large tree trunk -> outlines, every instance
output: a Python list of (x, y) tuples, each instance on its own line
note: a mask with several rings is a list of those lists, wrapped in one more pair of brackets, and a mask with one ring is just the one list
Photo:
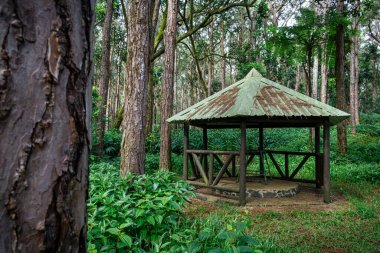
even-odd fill
[[(338, 109), (345, 110), (346, 108), (346, 101), (344, 81), (344, 28), (343, 24), (339, 23), (336, 28), (336, 59), (335, 66), (336, 88), (336, 92), (337, 100), (336, 105)], [(347, 142), (346, 127), (345, 122), (342, 122), (337, 125), (337, 136), (338, 152), (343, 155), (347, 154)], [(344, 0), (338, 0), (338, 4), (337, 6), (339, 15), (343, 15), (344, 4)]]
[(107, 5), (105, 19), (103, 29), (103, 37), (102, 44), (103, 48), (101, 62), (101, 73), (99, 85), (99, 92), (100, 98), (98, 102), (99, 116), (97, 122), (97, 132), (98, 144), (96, 150), (99, 157), (103, 157), (104, 153), (104, 139), (106, 120), (106, 114), (107, 106), (110, 75), (110, 51), (111, 45), (110, 40), (111, 34), (111, 30), (113, 11), (113, 0), (107, 0)]
[(222, 21), (221, 26), (221, 42), (220, 49), (222, 58), (221, 59), (221, 87), (223, 90), (226, 86), (226, 67), (225, 50), (225, 32), (224, 21)]
[(95, 1), (78, 2), (74, 1), (31, 0), (29, 1), (2, 1), (0, 5), (0, 39), (1, 43), (0, 76), (0, 252), (86, 252), (86, 205), (88, 181), (88, 160), (91, 137), (91, 100), (93, 23)]
[(145, 154), (145, 142), (146, 136), (145, 132), (147, 107), (148, 85), (149, 78), (150, 56), (150, 1), (146, 0), (132, 1), (129, 3), (128, 18), (128, 47), (126, 67), (126, 93), (123, 129), (124, 129), (121, 147), (121, 176), (125, 176), (129, 172), (140, 174), (145, 172), (144, 166)]
[(174, 78), (175, 56), (176, 42), (177, 20), (178, 4), (177, 0), (168, 0), (168, 9), (167, 26), (165, 31), (164, 40), (165, 47), (164, 60), (164, 69), (162, 85), (161, 102), (161, 126), (160, 135), (161, 139), (160, 146), (160, 163), (159, 167), (162, 169), (170, 169), (171, 157), (171, 128), (169, 124), (166, 120), (172, 115), (173, 109)]

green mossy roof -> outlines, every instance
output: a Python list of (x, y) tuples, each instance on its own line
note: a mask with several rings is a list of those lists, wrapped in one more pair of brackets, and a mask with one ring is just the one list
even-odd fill
[(349, 117), (349, 114), (286, 87), (262, 77), (255, 69), (252, 69), (245, 78), (214, 94), (175, 115), (168, 119), (168, 122), (180, 122), (203, 121), (210, 120), (224, 122), (228, 122), (228, 118), (234, 118), (239, 117), (250, 118), (267, 116), (268, 117), (283, 117), (287, 119), (291, 117), (301, 117), (307, 119), (307, 117), (328, 117), (331, 124), (334, 125)]

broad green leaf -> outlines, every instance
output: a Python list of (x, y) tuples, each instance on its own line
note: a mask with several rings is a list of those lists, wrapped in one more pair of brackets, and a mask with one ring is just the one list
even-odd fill
[(123, 233), (120, 235), (120, 237), (121, 241), (127, 245), (129, 247), (133, 246), (132, 245), (132, 238), (129, 236)]
[(118, 235), (120, 231), (118, 228), (110, 228), (106, 230), (108, 232), (114, 235)]

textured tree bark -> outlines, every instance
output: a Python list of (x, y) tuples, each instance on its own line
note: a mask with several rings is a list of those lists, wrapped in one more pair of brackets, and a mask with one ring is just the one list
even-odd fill
[[(345, 110), (346, 108), (346, 101), (344, 81), (344, 27), (342, 23), (337, 24), (336, 31), (336, 60), (335, 67), (336, 87), (337, 101), (336, 106), (338, 109)], [(343, 155), (347, 154), (347, 139), (345, 121), (337, 124), (337, 136), (338, 152)], [(339, 15), (343, 15), (344, 5), (344, 0), (338, 0), (337, 5)]]
[(220, 49), (222, 57), (221, 60), (221, 84), (223, 90), (226, 86), (226, 67), (225, 50), (225, 34), (224, 21), (222, 21), (221, 26), (221, 42)]
[(101, 62), (101, 73), (99, 85), (99, 92), (100, 98), (98, 102), (99, 116), (97, 122), (97, 133), (98, 143), (96, 148), (96, 152), (99, 157), (103, 157), (104, 153), (104, 139), (106, 120), (106, 115), (108, 96), (109, 85), (110, 75), (110, 53), (111, 45), (110, 41), (111, 35), (111, 30), (113, 11), (113, 0), (107, 0), (106, 14), (103, 29), (103, 38), (102, 42), (103, 48)]
[(164, 37), (165, 48), (164, 59), (164, 69), (162, 86), (161, 101), (161, 124), (160, 135), (161, 139), (160, 144), (160, 169), (170, 169), (171, 159), (171, 128), (169, 124), (166, 120), (172, 115), (173, 111), (174, 80), (174, 76), (176, 41), (177, 22), (178, 2), (177, 0), (168, 0), (168, 8), (167, 25)]
[(126, 66), (126, 89), (125, 94), (126, 96), (123, 126), (123, 134), (121, 148), (121, 159), (120, 170), (121, 176), (125, 176), (129, 172), (137, 174), (144, 174), (145, 146), (145, 141), (146, 137), (145, 132), (147, 108), (148, 84), (149, 78), (150, 56), (150, 1), (146, 0), (132, 1), (129, 3), (128, 16), (128, 46)]
[(93, 72), (92, 53), (94, 10), (95, 1), (51, 0), (32, 0), (28, 1), (1, 1), (0, 9), (0, 141), (0, 252), (86, 252), (86, 205), (88, 181), (88, 160), (91, 137), (91, 82)]
[[(155, 83), (154, 78), (154, 61), (152, 61), (150, 67), (149, 85), (148, 92), (148, 104), (147, 115), (146, 134), (147, 136), (151, 134), (152, 133), (153, 125), (153, 111), (154, 105), (154, 91), (153, 93)], [(158, 20), (159, 9), (160, 5), (160, 1), (158, 0), (154, 0), (154, 4), (152, 4), (151, 9), (152, 13), (151, 24), (150, 40), (151, 50), (151, 54), (153, 54), (154, 50), (154, 44), (155, 36)]]

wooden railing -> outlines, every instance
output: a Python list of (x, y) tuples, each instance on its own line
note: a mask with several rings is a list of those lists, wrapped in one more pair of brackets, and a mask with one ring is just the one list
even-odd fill
[[(279, 151), (267, 150), (260, 151), (256, 150), (246, 151), (247, 156), (246, 165), (247, 166), (252, 162), (255, 156), (258, 156), (262, 159), (259, 159), (260, 171), (264, 169), (264, 155), (267, 154), (278, 173), (281, 177), (272, 177), (287, 180), (321, 184), (323, 176), (322, 173), (322, 164), (321, 159), (323, 154), (308, 152)], [(236, 157), (239, 157), (240, 151), (225, 151), (203, 150), (187, 150), (186, 153), (190, 163), (191, 170), (193, 177), (188, 179), (195, 185), (205, 186), (211, 188), (217, 188), (227, 189), (224, 187), (217, 186), (220, 181), (223, 177), (225, 175), (229, 177), (237, 177), (236, 172)], [(316, 180), (309, 180), (294, 178), (309, 159), (311, 157), (315, 157), (316, 173)], [(303, 158), (294, 170), (290, 174), (289, 163), (289, 156), (303, 156)], [(284, 155), (284, 168), (281, 168), (274, 155)], [(216, 175), (214, 172), (214, 159), (220, 167), (220, 168)], [(225, 159), (218, 157), (223, 155), (228, 157)], [(204, 182), (198, 182), (200, 178)], [(229, 166), (231, 167), (231, 171), (229, 171)]]

